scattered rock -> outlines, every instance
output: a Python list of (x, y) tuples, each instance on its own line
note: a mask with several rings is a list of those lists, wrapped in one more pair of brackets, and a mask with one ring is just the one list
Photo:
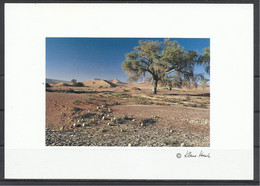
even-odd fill
[(81, 127), (81, 124), (79, 123), (75, 123), (74, 122), (73, 127)]
[(60, 129), (60, 131), (64, 131), (65, 127), (64, 124)]
[(83, 123), (82, 126), (84, 127), (89, 126), (89, 124)]

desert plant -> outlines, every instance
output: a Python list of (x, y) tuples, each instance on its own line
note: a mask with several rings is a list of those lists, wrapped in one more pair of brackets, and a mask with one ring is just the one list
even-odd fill
[(78, 82), (75, 86), (79, 87), (83, 87), (85, 85), (81, 82)]
[(82, 110), (81, 108), (77, 107), (73, 107), (72, 106), (71, 111), (76, 112), (78, 112)]
[(76, 79), (72, 79), (71, 81), (73, 84), (77, 83), (77, 80)]
[(197, 61), (198, 57), (198, 51), (190, 51), (186, 52), (184, 48), (179, 45), (177, 41), (170, 41), (169, 39), (165, 39), (163, 43), (158, 41), (139, 41), (139, 46), (135, 47), (133, 52), (126, 54), (126, 60), (122, 63), (122, 67), (125, 72), (129, 74), (128, 81), (136, 81), (146, 77), (146, 73), (150, 74), (153, 86), (153, 94), (157, 94), (157, 85), (167, 74), (176, 73), (180, 74), (189, 82), (193, 76), (193, 71), (194, 65)]
[(79, 100), (78, 100), (74, 100), (73, 103), (75, 104), (79, 104), (83, 102)]
[(146, 119), (141, 119), (141, 124), (143, 124), (145, 126), (153, 124), (156, 122), (154, 118), (144, 118)]
[(79, 87), (83, 87), (85, 85), (81, 82), (77, 82), (77, 80), (76, 79), (72, 79), (71, 81), (73, 85), (74, 86)]
[(117, 118), (115, 122), (115, 123), (119, 124), (123, 124), (125, 121), (125, 119), (123, 118)]
[(181, 88), (182, 86), (183, 79), (179, 76), (178, 75), (174, 75), (170, 76), (171, 75), (167, 75), (163, 77), (160, 82), (161, 85), (168, 88), (171, 91), (173, 87)]

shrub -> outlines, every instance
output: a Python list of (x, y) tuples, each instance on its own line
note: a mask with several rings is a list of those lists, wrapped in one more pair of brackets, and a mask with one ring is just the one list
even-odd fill
[(122, 124), (126, 121), (125, 120), (124, 118), (117, 118), (115, 122), (115, 123)]
[(83, 87), (85, 85), (81, 82), (76, 82), (78, 83), (74, 84), (74, 86), (79, 87)]
[(71, 111), (77, 112), (82, 110), (82, 109), (77, 107), (73, 107), (72, 106)]
[(85, 85), (81, 82), (77, 82), (77, 80), (76, 79), (72, 79), (71, 81), (73, 84), (73, 86), (79, 87), (83, 87)]
[(74, 100), (73, 103), (75, 104), (79, 104), (83, 102), (79, 100), (78, 100)]
[(148, 126), (146, 125), (154, 124), (156, 122), (155, 119), (151, 118), (144, 118), (146, 119), (142, 119), (141, 122), (142, 123), (144, 124), (142, 125)]
[(132, 120), (134, 118), (131, 116), (129, 116), (125, 114), (121, 117), (125, 120)]

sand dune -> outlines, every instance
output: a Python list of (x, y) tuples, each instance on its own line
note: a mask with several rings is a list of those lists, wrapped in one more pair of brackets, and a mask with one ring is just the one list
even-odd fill
[(110, 82), (114, 84), (127, 84), (117, 79), (113, 79), (111, 80), (107, 80)]
[(67, 83), (61, 82), (62, 83), (58, 83), (53, 86), (71, 86), (71, 85)]
[(83, 81), (83, 83), (85, 86), (94, 87), (116, 87), (116, 85), (106, 80), (85, 80), (87, 81)]

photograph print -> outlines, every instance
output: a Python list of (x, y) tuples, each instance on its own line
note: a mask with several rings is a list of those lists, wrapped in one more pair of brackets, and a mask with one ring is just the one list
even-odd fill
[(113, 146), (124, 147), (210, 147), (210, 38), (204, 38), (46, 38), (46, 146), (100, 146), (109, 147)]

